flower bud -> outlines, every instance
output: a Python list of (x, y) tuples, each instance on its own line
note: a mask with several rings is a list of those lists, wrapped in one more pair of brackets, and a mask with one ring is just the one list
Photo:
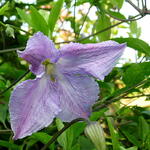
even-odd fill
[(106, 150), (106, 146), (104, 134), (103, 130), (99, 122), (93, 122), (88, 125), (86, 127), (84, 131), (86, 136), (91, 139), (91, 140), (95, 146), (97, 150)]

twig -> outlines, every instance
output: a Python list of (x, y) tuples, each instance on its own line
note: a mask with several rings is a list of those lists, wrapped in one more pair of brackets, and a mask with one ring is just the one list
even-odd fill
[(20, 47), (16, 48), (6, 49), (0, 50), (0, 54), (3, 53), (15, 51), (20, 50), (22, 50), (26, 47)]
[(74, 27), (75, 39), (76, 37), (76, 0), (75, 0), (74, 7)]
[(79, 119), (76, 119), (65, 125), (62, 129), (55, 133), (51, 139), (49, 141), (41, 150), (45, 150), (54, 142), (55, 142), (58, 137), (66, 130), (72, 125), (77, 122), (81, 121), (85, 121), (85, 119), (81, 118), (77, 118)]
[(147, 9), (147, 0), (145, 0), (145, 9)]
[(78, 34), (80, 35), (80, 33), (83, 27), (89, 13), (91, 8), (92, 8), (92, 6), (91, 4), (86, 14), (86, 16), (85, 16), (82, 24)]
[(15, 81), (7, 88), (5, 89), (1, 92), (0, 93), (1, 96), (3, 94), (11, 88), (24, 77), (31, 71), (29, 70), (27, 71), (22, 75)]
[(142, 0), (142, 7), (144, 10), (145, 7), (144, 0)]
[[(29, 35), (33, 35), (32, 34), (24, 30), (19, 27), (13, 26), (15, 25), (8, 24), (10, 26), (16, 30), (21, 31)], [(4, 24), (4, 23), (0, 21), (0, 24), (6, 28), (7, 28), (7, 24), (6, 24)]]
[(3, 32), (3, 28), (2, 27), (1, 34), (3, 46), (3, 49), (5, 49), (5, 37)]
[(9, 129), (7, 130), (0, 130), (0, 133), (8, 133), (13, 131)]
[(133, 8), (134, 6), (134, 10), (135, 8), (141, 15), (141, 9), (138, 7), (133, 3), (129, 0), (126, 0), (126, 2), (128, 2)]
[(112, 15), (107, 12), (106, 11), (107, 15), (109, 15), (111, 18), (115, 19), (119, 21), (124, 21), (128, 20), (131, 21), (135, 21), (140, 19), (144, 17), (142, 16), (140, 15), (142, 14), (139, 14), (135, 17), (141, 16), (138, 18), (132, 18), (134, 19), (130, 18), (126, 19), (121, 19), (116, 17)]
[(150, 94), (143, 94), (141, 95), (129, 96), (122, 97), (125, 99), (135, 98), (140, 97), (150, 97)]
[(148, 79), (144, 80), (137, 84), (136, 84), (129, 88), (125, 91), (123, 91), (125, 92), (118, 95), (117, 96), (112, 98), (112, 97), (105, 100), (106, 101), (102, 104), (97, 103), (93, 106), (93, 110), (96, 111), (102, 108), (104, 108), (108, 106), (110, 104), (119, 100), (129, 94), (129, 91), (133, 89), (142, 85), (143, 84), (148, 82), (149, 81), (149, 77)]
[[(125, 22), (132, 21), (134, 21), (142, 18), (143, 17), (145, 16), (141, 16), (140, 18), (135, 18), (137, 17), (141, 14), (139, 14), (133, 17), (119, 22), (106, 28), (101, 30), (86, 37), (82, 38), (72, 41), (66, 41), (54, 43), (57, 45), (57, 44), (61, 44), (73, 42), (79, 42), (87, 39), (93, 36), (95, 36), (104, 32), (121, 24)], [(6, 52), (15, 51), (19, 49), (23, 49), (26, 47), (19, 47), (21, 48), (8, 49), (4, 50), (0, 50), (0, 53)]]

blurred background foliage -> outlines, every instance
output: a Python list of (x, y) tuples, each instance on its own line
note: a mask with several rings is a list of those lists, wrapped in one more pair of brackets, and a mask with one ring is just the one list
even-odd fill
[[(39, 30), (51, 38), (56, 44), (57, 49), (58, 48), (71, 41), (83, 43), (96, 43), (108, 40), (114, 40), (120, 43), (126, 42), (129, 47), (136, 51), (136, 62), (129, 61), (128, 59), (122, 63), (120, 62), (105, 79), (104, 81), (97, 81), (100, 86), (100, 94), (99, 99), (93, 107), (93, 111), (90, 120), (93, 121), (99, 121), (104, 131), (104, 135), (106, 139), (107, 150), (150, 150), (150, 93), (150, 61), (150, 45), (140, 38), (142, 31), (138, 24), (137, 20), (141, 19), (150, 13), (150, 8), (147, 8), (146, 1), (142, 0), (133, 1), (127, 0), (57, 0), (37, 0), (33, 2), (29, 1), (13, 0), (1, 0), (0, 3), (0, 93), (0, 150), (39, 150), (50, 140), (52, 136), (66, 124), (57, 119), (48, 127), (32, 135), (21, 140), (13, 141), (10, 127), (9, 118), (8, 106), (10, 94), (14, 84), (23, 80), (35, 77), (32, 73), (26, 73), (28, 69), (28, 63), (25, 61), (17, 57), (16, 50), (18, 49), (23, 50), (29, 37)], [(86, 123), (82, 122), (78, 122), (65, 131), (48, 149), (53, 150), (96, 150), (94, 144), (85, 136), (84, 131)], [(121, 9), (124, 3), (129, 3), (137, 12), (137, 16), (122, 14)], [(127, 33), (127, 36), (120, 36), (121, 29)]]

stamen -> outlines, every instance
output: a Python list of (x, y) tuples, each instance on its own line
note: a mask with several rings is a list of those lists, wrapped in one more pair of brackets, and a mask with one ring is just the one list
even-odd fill
[(50, 59), (47, 59), (41, 64), (45, 65), (45, 70), (46, 74), (50, 76), (50, 80), (54, 82), (55, 82), (55, 77), (54, 73), (55, 71), (54, 64), (50, 62)]

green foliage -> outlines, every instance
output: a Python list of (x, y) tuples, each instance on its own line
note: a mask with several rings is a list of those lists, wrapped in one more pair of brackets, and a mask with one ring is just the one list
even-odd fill
[[(111, 16), (116, 18), (119, 19), (126, 19), (126, 17), (122, 14), (119, 12), (111, 11), (109, 10), (108, 12)], [(132, 23), (132, 22), (131, 21), (131, 23)]]
[(32, 6), (30, 7), (31, 11), (31, 14), (32, 26), (36, 31), (40, 31), (44, 33), (46, 35), (48, 35), (48, 31), (49, 32), (47, 23), (43, 17), (44, 16), (40, 16), (42, 15)]
[(0, 146), (8, 148), (14, 150), (21, 150), (21, 147), (15, 144), (8, 142), (9, 141), (0, 140)]
[(108, 117), (107, 119), (108, 125), (110, 132), (112, 141), (113, 149), (114, 150), (119, 150), (120, 148), (119, 139), (118, 134), (113, 126), (112, 121), (112, 119)]
[(58, 0), (55, 4), (53, 9), (51, 10), (48, 21), (48, 28), (49, 26), (51, 33), (51, 37), (55, 26), (60, 14), (62, 6), (63, 6), (64, 0)]
[(110, 0), (110, 1), (113, 5), (119, 9), (122, 8), (124, 1), (125, 0)]
[(21, 8), (16, 8), (17, 11), (22, 20), (26, 22), (31, 26), (32, 26), (32, 24), (31, 15), (26, 13), (25, 10), (19, 9)]
[(140, 52), (144, 53), (149, 56), (150, 56), (150, 48), (149, 43), (148, 45), (145, 41), (135, 38), (114, 38), (116, 39), (112, 39), (120, 43), (125, 43), (126, 42), (128, 47), (130, 47)]
[[(108, 17), (104, 14), (99, 14), (98, 16), (98, 20), (96, 24), (96, 27), (95, 28), (97, 32), (102, 30), (110, 26), (111, 26), (110, 18)], [(105, 41), (109, 39), (110, 39), (111, 31), (112, 30), (108, 30), (108, 31), (102, 33), (98, 35), (99, 40), (101, 41)]]
[(0, 15), (3, 15), (5, 12), (6, 11), (9, 9), (9, 3), (8, 1), (5, 5), (0, 8)]
[[(142, 30), (139, 26), (138, 21), (129, 21), (117, 26), (114, 25), (120, 20), (129, 18), (132, 14), (128, 16), (126, 13), (122, 13), (122, 7), (126, 1), (122, 0), (78, 0), (74, 1), (64, 0), (37, 0), (36, 4), (28, 4), (17, 1), (5, 1), (0, 2), (0, 54), (0, 93), (7, 88), (17, 79), (26, 72), (29, 66), (28, 63), (23, 60), (18, 58), (16, 51), (12, 50), (14, 48), (24, 47), (30, 35), (34, 34), (35, 32), (40, 31), (47, 35), (56, 42), (65, 41), (73, 41), (77, 40), (80, 43), (99, 43), (100, 41), (113, 40), (120, 43), (126, 43), (128, 47), (133, 48), (136, 52), (136, 63), (127, 59), (122, 63), (116, 66), (108, 76), (102, 81), (97, 81), (100, 88), (100, 92), (98, 101), (94, 106), (103, 106), (103, 108), (94, 110), (94, 107), (90, 117), (89, 118), (90, 121), (99, 121), (104, 129), (106, 141), (107, 150), (150, 150), (150, 110), (149, 105), (141, 106), (141, 99), (150, 100), (149, 96), (150, 90), (150, 83), (149, 79), (150, 75), (150, 45), (140, 37)], [(0, 150), (39, 150), (50, 140), (55, 133), (62, 129), (67, 124), (58, 119), (57, 119), (48, 127), (23, 139), (15, 141), (12, 140), (12, 134), (10, 131), (10, 122), (8, 109), (10, 94), (14, 86), (0, 95)], [(77, 122), (67, 129), (52, 145), (47, 148), (51, 150), (96, 150), (93, 144), (84, 134), (84, 129), (88, 123), (82, 122)], [(34, 78), (34, 74), (30, 73), (24, 78), (20, 82), (26, 79)], [(133, 100), (139, 101), (137, 106), (129, 105)], [(128, 37), (122, 36), (119, 38), (115, 38), (120, 36), (123, 29)], [(105, 29), (113, 25), (115, 27), (108, 30)], [(117, 101), (108, 106), (108, 103), (112, 102), (112, 100)], [(96, 33), (103, 30), (107, 31), (98, 34)], [(136, 85), (142, 82), (141, 86), (136, 86)], [(61, 47), (61, 45), (56, 45), (56, 47)], [(147, 80), (144, 84), (142, 80)], [(83, 40), (83, 39), (89, 35), (89, 37)], [(5, 53), (7, 48), (9, 52)], [(27, 27), (24, 23), (28, 23)], [(89, 8), (90, 6), (89, 13), (87, 13)]]
[(129, 36), (131, 37), (135, 36), (135, 38), (139, 38), (141, 33), (141, 28), (139, 27), (138, 26), (136, 21), (132, 21), (130, 24), (130, 29), (131, 33), (130, 31)]
[(123, 80), (126, 85), (131, 86), (136, 84), (140, 82), (146, 78), (150, 76), (150, 70), (148, 69), (146, 69), (150, 66), (150, 62), (143, 62), (145, 63), (133, 64), (129, 65), (129, 66), (125, 72), (123, 76)]

